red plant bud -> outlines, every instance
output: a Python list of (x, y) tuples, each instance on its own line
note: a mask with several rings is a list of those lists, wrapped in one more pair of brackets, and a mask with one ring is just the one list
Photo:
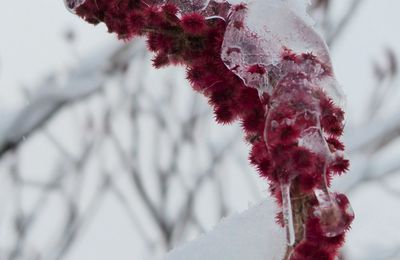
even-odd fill
[(329, 170), (334, 173), (338, 174), (342, 174), (347, 171), (348, 171), (350, 165), (349, 160), (346, 159), (342, 156), (337, 156), (329, 166)]
[(266, 69), (262, 66), (258, 64), (257, 64), (250, 66), (247, 70), (249, 73), (254, 74), (258, 74), (262, 75), (266, 73)]
[(156, 68), (160, 68), (165, 66), (169, 64), (169, 60), (168, 56), (164, 53), (159, 53), (155, 55), (155, 56), (152, 60), (153, 66)]
[(132, 35), (140, 34), (140, 30), (143, 28), (145, 20), (144, 22), (144, 19), (142, 13), (134, 11), (130, 11), (126, 18), (126, 20), (129, 32)]
[(205, 20), (205, 17), (197, 13), (190, 13), (192, 14), (187, 14), (182, 17), (181, 21), (184, 31), (190, 34), (197, 35), (202, 34), (207, 28)]
[(175, 16), (178, 12), (179, 10), (177, 6), (173, 4), (169, 3), (168, 3), (166, 4), (162, 7), (162, 8), (164, 12), (168, 15)]
[(334, 137), (330, 137), (326, 140), (328, 144), (331, 151), (333, 152), (337, 150), (342, 151), (346, 148), (345, 147), (343, 143), (336, 138)]
[(215, 119), (218, 123), (223, 124), (228, 124), (232, 123), (235, 119), (236, 116), (230, 106), (222, 105), (223, 106), (218, 106), (214, 108)]
[(144, 10), (144, 17), (146, 17), (147, 23), (149, 25), (153, 27), (159, 27), (163, 24), (164, 20), (164, 17), (162, 12), (158, 6), (150, 6)]

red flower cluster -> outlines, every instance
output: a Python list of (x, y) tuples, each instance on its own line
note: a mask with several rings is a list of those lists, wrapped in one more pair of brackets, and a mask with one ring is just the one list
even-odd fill
[[(180, 64), (186, 66), (188, 79), (194, 90), (206, 96), (214, 111), (216, 122), (224, 124), (228, 124), (236, 120), (240, 121), (247, 141), (251, 146), (250, 161), (257, 169), (261, 176), (269, 180), (272, 194), (282, 206), (281, 184), (291, 184), (291, 190), (312, 198), (304, 223), (305, 237), (296, 244), (291, 259), (333, 259), (344, 240), (343, 232), (334, 236), (327, 236), (325, 231), (338, 224), (347, 229), (353, 217), (347, 209), (349, 205), (347, 198), (343, 195), (331, 194), (334, 207), (324, 208), (314, 195), (314, 189), (326, 189), (333, 174), (341, 174), (348, 169), (349, 163), (340, 153), (344, 148), (338, 137), (342, 134), (344, 113), (325, 93), (318, 85), (317, 76), (329, 75), (331, 71), (314, 56), (310, 54), (297, 55), (287, 50), (283, 51), (279, 74), (275, 73), (271, 81), (276, 83), (271, 94), (264, 93), (260, 96), (255, 88), (246, 87), (241, 79), (224, 65), (220, 54), (229, 15), (229, 10), (245, 9), (245, 5), (231, 6), (225, 2), (211, 1), (207, 8), (198, 12), (184, 12), (171, 3), (161, 4), (156, 0), (87, 0), (75, 10), (77, 14), (88, 22), (94, 24), (104, 22), (110, 32), (116, 33), (120, 39), (128, 40), (135, 36), (146, 36), (149, 50), (156, 52), (153, 63), (156, 68), (171, 64)], [(246, 69), (254, 77), (268, 75), (270, 69), (260, 64), (255, 64)], [(317, 75), (307, 72), (316, 67), (322, 68), (321, 74)], [(321, 141), (314, 144), (315, 139)]]

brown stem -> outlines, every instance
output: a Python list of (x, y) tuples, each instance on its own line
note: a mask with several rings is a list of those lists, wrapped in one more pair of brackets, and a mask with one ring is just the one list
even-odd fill
[(293, 185), (294, 188), (291, 191), (291, 201), (293, 218), (293, 222), (295, 234), (295, 243), (291, 246), (287, 246), (285, 254), (283, 260), (289, 260), (292, 254), (295, 247), (304, 239), (305, 231), (304, 225), (308, 216), (310, 204), (311, 195), (304, 194), (298, 189), (297, 185)]

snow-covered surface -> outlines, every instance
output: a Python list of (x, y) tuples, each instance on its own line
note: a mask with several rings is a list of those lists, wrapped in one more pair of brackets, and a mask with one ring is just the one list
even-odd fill
[(243, 213), (234, 215), (222, 220), (211, 232), (201, 236), (197, 239), (173, 250), (166, 256), (165, 260), (239, 260), (251, 259), (252, 260), (278, 260), (282, 259), (286, 245), (284, 230), (278, 227), (274, 220), (275, 213), (273, 203), (270, 198), (260, 204), (252, 207)]

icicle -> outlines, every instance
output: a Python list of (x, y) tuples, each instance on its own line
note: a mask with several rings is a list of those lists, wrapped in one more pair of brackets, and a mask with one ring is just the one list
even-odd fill
[(75, 13), (75, 9), (81, 5), (86, 1), (84, 0), (64, 0), (65, 5), (70, 12)]
[(295, 239), (295, 233), (293, 221), (293, 216), (291, 203), (290, 192), (290, 184), (286, 183), (282, 183), (281, 185), (282, 199), (282, 204), (283, 218), (285, 226), (286, 232), (287, 244), (290, 246), (294, 245)]

